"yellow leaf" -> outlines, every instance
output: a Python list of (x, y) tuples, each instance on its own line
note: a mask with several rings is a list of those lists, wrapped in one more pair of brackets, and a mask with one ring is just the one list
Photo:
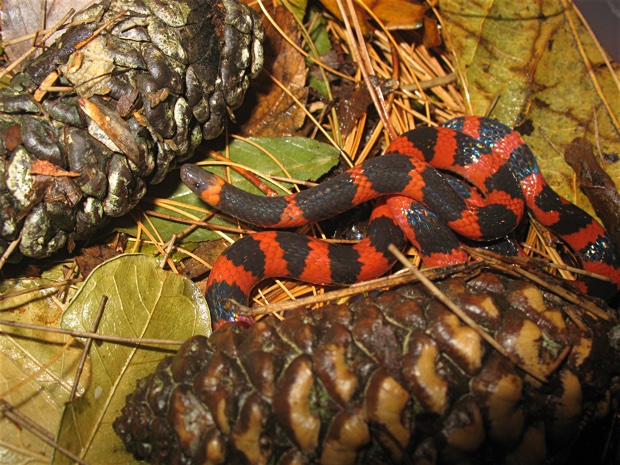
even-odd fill
[(463, 79), (472, 113), (480, 116), (490, 111), (490, 116), (512, 127), (519, 127), (524, 138), (536, 156), (546, 179), (557, 192), (593, 214), (588, 201), (578, 188), (573, 172), (563, 159), (564, 148), (576, 137), (585, 137), (596, 146), (598, 139), (602, 151), (606, 171), (620, 186), (620, 141), (618, 137), (620, 114), (620, 88), (617, 75), (620, 68), (617, 63), (607, 66), (591, 35), (568, 0), (533, 1), (491, 0), (472, 2), (461, 0), (439, 0), (439, 9), (445, 27), (446, 43), (454, 48), (457, 71)]

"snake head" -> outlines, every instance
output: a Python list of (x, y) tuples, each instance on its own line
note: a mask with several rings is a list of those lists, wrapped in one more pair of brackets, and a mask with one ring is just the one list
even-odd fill
[(186, 164), (180, 168), (180, 176), (182, 181), (198, 196), (206, 203), (213, 206), (217, 206), (220, 201), (220, 197), (222, 186), (227, 183), (218, 176), (196, 165)]

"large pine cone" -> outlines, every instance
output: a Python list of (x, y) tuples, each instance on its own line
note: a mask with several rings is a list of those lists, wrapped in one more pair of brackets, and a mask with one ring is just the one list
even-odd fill
[[(224, 325), (207, 338), (198, 336), (187, 341), (174, 357), (164, 359), (153, 374), (141, 380), (113, 426), (134, 456), (163, 464), (390, 464), (536, 464), (565, 462), (585, 425), (608, 414), (619, 393), (613, 390), (613, 375), (620, 373), (619, 342), (607, 334), (618, 329), (611, 312), (607, 321), (589, 315), (581, 308), (535, 286), (530, 282), (486, 271), (479, 274), (449, 278), (438, 283), (438, 287), (499, 342), (518, 365), (548, 377), (546, 384), (531, 376), (494, 349), (420, 285), (410, 285), (347, 305), (329, 305), (316, 311), (298, 310), (284, 320), (264, 319), (247, 329), (235, 324)], [(601, 450), (589, 450), (590, 463), (596, 463)]]
[[(94, 20), (71, 28), (59, 40), (13, 79), (10, 87), (0, 91), (0, 134), (2, 138), (0, 172), (0, 252), (21, 233), (20, 252), (27, 256), (45, 257), (93, 233), (107, 218), (123, 215), (133, 208), (145, 193), (145, 182), (158, 183), (175, 163), (189, 158), (203, 139), (211, 139), (220, 134), (230, 111), (240, 106), (249, 82), (262, 68), (262, 27), (254, 11), (237, 0), (108, 0), (93, 5), (73, 18)], [(68, 91), (36, 92), (43, 82), (47, 85), (67, 87)]]

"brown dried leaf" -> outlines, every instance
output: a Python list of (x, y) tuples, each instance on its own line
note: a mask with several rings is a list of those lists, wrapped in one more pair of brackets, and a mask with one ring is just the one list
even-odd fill
[[(200, 261), (193, 257), (187, 259), (182, 261), (178, 268), (178, 270), (181, 275), (193, 280), (206, 275), (209, 270), (204, 264), (203, 262), (213, 264), (215, 261), (227, 247), (227, 243), (223, 240), (206, 241), (200, 242), (192, 252), (194, 256), (198, 257), (203, 261)], [(200, 287), (201, 287), (201, 283), (195, 283)], [(206, 288), (206, 282), (204, 284)]]
[[(241, 127), (242, 135), (261, 137), (280, 137), (284, 135), (294, 135), (303, 124), (305, 117), (303, 110), (276, 84), (272, 80), (268, 74), (264, 72), (253, 82), (251, 89), (246, 96), (245, 108), (252, 111), (245, 121), (242, 117), (238, 118), (244, 121)], [(263, 16), (266, 31), (265, 52), (265, 62), (264, 69), (285, 86), (289, 92), (304, 104), (306, 100), (307, 92), (305, 86), (307, 74), (307, 69), (304, 57), (290, 45), (268, 21)], [(285, 8), (281, 6), (270, 9), (269, 13), (285, 33), (299, 44), (299, 37), (297, 25), (294, 16)]]
[(617, 249), (620, 254), (620, 195), (612, 179), (599, 164), (594, 152), (594, 146), (584, 138), (576, 138), (567, 147), (565, 153), (565, 159), (576, 173), (578, 184), (588, 197), (595, 211), (614, 241)]
[(79, 105), (83, 112), (97, 124), (101, 129), (119, 148), (124, 153), (135, 163), (141, 157), (140, 150), (127, 123), (117, 114), (103, 105), (99, 105), (84, 98), (79, 98)]
[[(79, 268), (80, 272), (84, 278), (88, 277), (95, 268), (104, 262), (122, 254), (125, 244), (120, 243), (117, 237), (112, 243), (102, 244), (95, 244), (91, 246), (81, 248), (79, 254), (75, 258)], [(120, 236), (125, 237), (121, 232)]]
[(76, 172), (66, 171), (62, 169), (50, 162), (45, 160), (35, 160), (31, 163), (30, 174), (33, 175), (41, 175), (57, 177), (78, 177), (81, 175)]
[(423, 21), (424, 25), (424, 30), (423, 43), (426, 48), (436, 47), (442, 44), (442, 40), (438, 23), (436, 19), (429, 17), (425, 16)]
[(8, 151), (12, 151), (16, 148), (22, 143), (21, 134), (21, 125), (17, 124), (13, 124), (5, 131), (4, 138), (4, 142), (3, 140), (5, 146)]
[(344, 138), (350, 134), (360, 117), (367, 112), (369, 105), (373, 102), (366, 85), (354, 85), (346, 81), (342, 86), (334, 89), (334, 97), (337, 102), (337, 114), (341, 132)]

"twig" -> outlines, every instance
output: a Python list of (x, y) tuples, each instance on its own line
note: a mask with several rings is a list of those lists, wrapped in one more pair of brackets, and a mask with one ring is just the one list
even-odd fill
[[(278, 193), (261, 180), (253, 173), (244, 168), (235, 165), (231, 165), (231, 168), (245, 178), (249, 182), (257, 188), (266, 195), (271, 196), (277, 196)], [(212, 150), (208, 155), (216, 160), (224, 162), (230, 162), (230, 160), (224, 156)]]
[(54, 333), (64, 334), (79, 338), (88, 338), (101, 341), (109, 342), (113, 342), (130, 345), (181, 345), (185, 341), (177, 340), (156, 339), (142, 338), (133, 338), (118, 336), (107, 335), (96, 333), (71, 330), (40, 325), (36, 325), (6, 320), (0, 320), (0, 326), (5, 326)]
[[(286, 187), (279, 183), (273, 180), (267, 175), (258, 170), (239, 163), (234, 162), (226, 158), (225, 161), (207, 161), (199, 162), (198, 165), (203, 166), (219, 166), (228, 167), (238, 167), (244, 170), (252, 173), (269, 181), (284, 192), (290, 193)], [(257, 145), (255, 146), (268, 154), (264, 149)]]
[[(386, 106), (382, 96), (372, 84), (370, 78), (370, 74), (374, 75), (374, 70), (367, 52), (365, 40), (364, 40), (359, 21), (351, 0), (347, 0), (348, 7), (351, 12), (351, 18), (354, 24), (355, 32), (355, 36), (348, 18), (347, 11), (344, 7), (341, 0), (336, 0), (341, 13), (344, 24), (350, 39), (350, 44), (369, 92), (370, 96), (384, 126), (386, 128), (390, 140), (396, 139), (397, 135), (390, 121)], [(357, 35), (357, 43), (355, 38)]]
[(7, 299), (35, 292), (49, 288), (53, 288), (62, 287), (73, 284), (78, 283), (84, 280), (80, 278), (74, 278), (76, 279), (71, 279), (60, 282), (51, 283), (32, 287), (23, 290), (11, 292), (1, 295), (0, 296), (0, 301), (7, 300)]
[(355, 81), (355, 79), (325, 64), (309, 54), (298, 45), (281, 29), (275, 20), (266, 9), (262, 0), (258, 0), (257, 2), (261, 10), (267, 19), (284, 39), (298, 52), (318, 66), (321, 67), (331, 73), (338, 76), (343, 79), (351, 81)]
[[(153, 235), (144, 225), (144, 224), (133, 212), (132, 215), (138, 224), (142, 224), (142, 229), (152, 242), (158, 250), (160, 254), (165, 255), (165, 251), (163, 248), (164, 242), (159, 233), (159, 232), (152, 222), (148, 215), (147, 215), (142, 212), (145, 221), (149, 224), (153, 231), (158, 237), (156, 239)], [(174, 274), (179, 274), (174, 263), (172, 260), (166, 260)]]
[(73, 461), (81, 465), (88, 465), (88, 463), (59, 444), (53, 439), (53, 435), (21, 412), (6, 401), (2, 399), (0, 402), (0, 411), (8, 418), (15, 423), (58, 451)]
[(89, 37), (75, 45), (75, 49), (78, 50), (82, 48), (92, 41), (96, 37), (104, 30), (110, 26), (120, 18), (126, 14), (130, 10), (123, 10), (116, 15), (101, 26), (92, 33)]
[(439, 87), (447, 85), (456, 82), (456, 77), (455, 73), (450, 73), (445, 75), (421, 81), (419, 83), (415, 83), (403, 85), (399, 86), (403, 90), (410, 91), (414, 91), (419, 89), (424, 90), (439, 86)]
[(46, 456), (40, 453), (35, 452), (31, 448), (21, 447), (11, 442), (4, 441), (0, 439), (0, 448), (3, 448), (7, 450), (28, 458), (34, 462), (45, 463), (49, 463), (49, 457)]
[[(572, 273), (587, 276), (607, 282), (613, 282), (612, 278), (579, 268), (578, 268), (561, 263), (552, 262), (542, 258), (527, 256), (516, 256), (506, 257), (488, 250), (463, 246), (463, 248), (471, 254), (486, 258), (489, 257), (505, 261), (508, 260), (512, 263), (528, 266), (534, 266), (542, 268), (546, 267), (551, 268), (568, 271)], [(529, 249), (534, 250), (531, 246), (525, 246)]]
[(451, 54), (454, 62), (454, 67), (461, 83), (462, 91), (464, 98), (464, 104), (466, 107), (466, 112), (471, 115), (474, 114), (471, 99), (467, 77), (463, 70), (465, 68), (460, 63), (460, 58), (453, 43), (450, 35), (437, 6), (433, 3), (430, 5), (436, 17), (443, 32), (442, 36), (446, 42), (447, 48)]
[[(193, 225), (209, 229), (215, 231), (215, 232), (220, 231), (239, 234), (253, 234), (255, 231), (247, 229), (243, 229), (235, 227), (208, 223), (202, 220), (194, 220), (168, 215), (151, 210), (145, 210), (144, 214), (158, 218), (185, 224)], [(208, 215), (208, 219), (214, 215)], [(215, 215), (219, 217), (221, 215)], [(163, 254), (163, 251), (159, 252)]]
[(474, 253), (480, 255), (485, 255), (485, 260), (497, 267), (512, 274), (518, 274), (534, 282), (540, 286), (589, 312), (593, 315), (607, 321), (611, 318), (604, 311), (591, 301), (587, 300), (584, 295), (578, 295), (559, 286), (549, 282), (549, 280), (539, 276), (518, 266), (509, 266), (502, 261), (501, 257), (493, 257), (485, 250), (486, 254), (481, 253), (479, 249), (474, 250), (470, 249)]
[[(88, 338), (85, 344), (80, 361), (78, 366), (69, 398), (69, 402), (74, 401), (83, 369), (93, 341), (93, 338)], [(99, 325), (106, 305), (109, 297), (103, 295), (91, 328), (91, 333), (96, 333)]]
[(8, 259), (17, 247), (21, 241), (22, 233), (23, 233), (23, 229), (22, 229), (19, 234), (17, 238), (11, 242), (0, 258), (0, 270), (1, 270)]
[(278, 176), (274, 175), (267, 175), (267, 177), (275, 181), (291, 183), (292, 184), (299, 185), (307, 187), (313, 187), (319, 185), (316, 182), (300, 180), (287, 177)]
[(71, 337), (63, 346), (58, 353), (44, 364), (39, 367), (35, 372), (31, 373), (26, 377), (15, 384), (10, 388), (0, 394), (0, 400), (23, 387), (26, 383), (32, 379), (36, 378), (39, 374), (44, 372), (61, 357), (74, 341)]
[[(258, 308), (249, 308), (235, 303), (240, 312), (253, 316), (262, 315), (285, 311), (317, 304), (322, 303), (369, 292), (379, 289), (386, 288), (418, 281), (417, 277), (408, 273), (406, 274), (400, 273), (389, 276), (354, 284), (348, 287), (309, 297), (266, 305)], [(449, 274), (461, 272), (472, 267), (470, 265), (461, 264), (447, 267), (439, 267), (425, 270), (425, 274), (434, 278), (445, 276)]]
[(292, 93), (287, 87), (274, 76), (266, 70), (263, 70), (277, 86), (281, 88), (299, 107), (306, 115), (315, 125), (333, 146), (339, 150), (341, 155), (347, 164), (352, 167), (353, 165), (351, 158), (335, 141), (331, 136), (322, 126), (310, 112)]
[(174, 249), (177, 238), (176, 234), (172, 234), (172, 235), (165, 247), (165, 254), (164, 254), (160, 263), (160, 268), (164, 270), (166, 262), (169, 260), (172, 250)]
[(191, 224), (186, 228), (184, 230), (177, 234), (177, 240), (181, 240), (193, 232), (200, 226), (207, 223), (207, 221), (213, 217), (213, 213), (210, 213), (201, 217), (199, 221), (202, 224)]
[[(592, 64), (589, 60), (572, 18), (569, 12), (570, 10), (566, 0), (562, 0), (565, 16), (570, 28), (578, 50), (581, 57), (586, 68), (592, 84), (596, 92), (604, 106), (611, 121), (616, 131), (620, 130), (620, 124), (616, 118), (614, 111), (611, 107), (611, 105), (601, 87), (597, 75), (592, 68)], [(612, 67), (607, 68), (611, 71), (610, 75), (616, 75)], [(616, 79), (616, 84), (619, 85), (617, 78)], [(583, 17), (579, 17), (583, 20)]]
[(41, 34), (47, 34), (51, 32), (54, 33), (61, 30), (71, 27), (95, 22), (98, 18), (92, 17), (84, 19), (81, 20), (73, 21), (69, 23), (61, 25), (60, 28), (53, 27), (40, 30), (36, 32), (29, 34), (13, 39), (7, 41), (3, 41), (3, 46), (5, 47), (10, 46), (33, 39), (37, 38)]

